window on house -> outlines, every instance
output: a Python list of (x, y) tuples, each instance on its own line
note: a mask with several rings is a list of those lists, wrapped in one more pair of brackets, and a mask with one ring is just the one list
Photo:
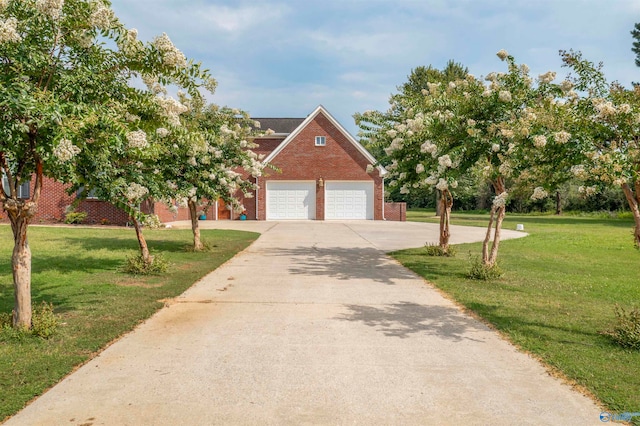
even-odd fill
[[(18, 188), (18, 198), (25, 199), (30, 198), (30, 180), (22, 183)], [(4, 192), (8, 196), (10, 195), (10, 191), (9, 182), (7, 177), (3, 172), (2, 180), (2, 184)]]
[(83, 198), (89, 200), (95, 200), (99, 199), (97, 195), (96, 194), (96, 190), (94, 189), (89, 190), (88, 194), (84, 194), (85, 188), (86, 187), (80, 187), (76, 192), (76, 197), (79, 198)]
[(326, 144), (326, 137), (324, 136), (316, 136), (315, 139), (315, 146), (325, 146)]

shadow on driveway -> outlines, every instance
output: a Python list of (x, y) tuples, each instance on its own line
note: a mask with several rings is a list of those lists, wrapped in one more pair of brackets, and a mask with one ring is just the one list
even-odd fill
[(333, 247), (323, 248), (303, 246), (291, 249), (277, 248), (271, 249), (268, 256), (282, 256), (292, 259), (292, 265), (288, 270), (289, 274), (316, 276), (321, 275), (340, 280), (363, 279), (370, 279), (376, 282), (391, 285), (395, 284), (394, 280), (401, 279), (415, 279), (416, 275), (391, 261), (382, 251), (372, 248), (349, 248)]
[(480, 323), (464, 316), (457, 309), (450, 307), (424, 305), (408, 302), (399, 302), (381, 307), (358, 305), (345, 305), (351, 312), (339, 315), (336, 319), (355, 322), (360, 322), (381, 332), (385, 335), (390, 337), (407, 338), (413, 335), (426, 335), (454, 341), (470, 340), (480, 342), (484, 341), (474, 339), (466, 335), (470, 331), (486, 330)]

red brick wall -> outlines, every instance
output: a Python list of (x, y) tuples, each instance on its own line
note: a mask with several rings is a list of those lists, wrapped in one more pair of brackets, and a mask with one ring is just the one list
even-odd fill
[[(374, 220), (382, 220), (382, 180), (379, 175), (377, 169), (371, 174), (366, 173), (366, 168), (369, 162), (362, 154), (329, 119), (320, 112), (270, 163), (278, 168), (280, 172), (266, 168), (264, 174), (259, 180), (260, 189), (258, 197), (259, 209), (258, 220), (266, 220), (265, 199), (266, 181), (275, 180), (297, 180), (316, 181), (317, 186), (320, 177), (325, 181), (374, 181)], [(316, 186), (316, 220), (324, 220), (324, 192), (322, 188)], [(326, 136), (326, 146), (315, 146), (315, 136)]]
[(402, 202), (392, 202), (394, 203), (387, 202), (384, 206), (384, 216), (386, 220), (391, 221), (402, 221), (402, 222), (406, 221), (406, 203)]
[[(43, 178), (42, 190), (38, 206), (38, 211), (32, 223), (55, 222), (63, 222), (65, 217), (65, 209), (72, 204), (75, 199), (75, 194), (68, 195), (65, 190), (70, 186), (61, 183), (50, 178)], [(88, 216), (84, 223), (91, 224), (102, 223), (104, 218), (109, 224), (120, 225), (124, 225), (129, 221), (129, 217), (125, 212), (118, 208), (107, 202), (96, 200), (87, 199), (80, 202), (75, 211), (82, 212), (86, 212)], [(3, 210), (0, 213), (0, 221), (6, 222), (9, 220)], [(31, 179), (31, 194), (32, 196), (35, 184), (35, 179)], [(152, 206), (143, 206), (143, 211), (150, 212)]]

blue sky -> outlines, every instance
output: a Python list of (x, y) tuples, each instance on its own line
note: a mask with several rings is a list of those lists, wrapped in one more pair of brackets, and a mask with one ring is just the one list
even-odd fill
[(503, 70), (504, 65), (494, 54), (503, 47), (520, 62), (530, 65), (532, 76), (554, 69), (561, 78), (568, 72), (560, 66), (558, 49), (581, 50), (586, 58), (595, 62), (604, 62), (607, 78), (629, 86), (632, 81), (640, 81), (640, 68), (635, 66), (630, 33), (635, 22), (640, 22), (640, 0), (634, 0), (332, 0), (233, 1), (217, 0), (112, 0), (113, 9), (127, 27), (138, 29), (140, 39), (146, 42), (164, 31), (188, 57), (203, 63), (218, 80), (219, 86), (211, 102), (247, 110), (255, 117), (305, 117), (321, 103), (355, 136), (357, 129), (352, 118), (353, 113), (374, 109), (387, 110), (389, 96), (405, 81), (413, 68), (421, 65), (442, 68), (450, 58), (461, 63), (477, 76)]

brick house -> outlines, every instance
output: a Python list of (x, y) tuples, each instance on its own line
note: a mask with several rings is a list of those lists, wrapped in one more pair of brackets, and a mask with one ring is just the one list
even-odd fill
[(258, 189), (252, 198), (243, 199), (247, 219), (268, 220), (311, 220), (356, 219), (384, 220), (384, 169), (378, 166), (367, 172), (368, 166), (376, 163), (376, 159), (346, 131), (324, 107), (318, 106), (307, 118), (284, 119), (254, 118), (261, 123), (262, 130), (271, 129), (276, 133), (254, 141), (259, 145), (255, 152), (265, 155), (264, 162), (277, 169), (266, 168), (263, 175), (257, 179)]
[[(324, 107), (318, 106), (307, 118), (254, 118), (261, 123), (262, 130), (271, 129), (276, 133), (254, 140), (259, 145), (253, 151), (264, 156), (264, 162), (272, 166), (265, 168), (263, 175), (257, 179), (258, 190), (253, 192), (253, 196), (241, 199), (245, 209), (246, 220), (347, 220), (351, 219), (404, 221), (406, 209), (403, 203), (384, 203), (384, 167), (367, 167), (377, 162), (369, 152), (346, 131)], [(65, 209), (75, 200), (75, 195), (67, 195), (64, 184), (45, 178), (39, 209), (34, 222), (60, 221), (64, 219)], [(82, 201), (75, 210), (88, 212), (87, 223), (107, 223), (123, 225), (129, 221), (127, 214), (107, 202), (90, 198)], [(162, 222), (188, 219), (188, 209), (182, 208), (175, 214), (169, 211), (168, 207), (160, 203), (147, 203), (143, 208), (143, 212), (157, 214)], [(234, 213), (220, 200), (206, 211), (207, 220), (237, 219), (239, 215)], [(0, 221), (8, 221), (4, 212), (0, 217)], [(29, 185), (24, 186), (28, 197)]]

